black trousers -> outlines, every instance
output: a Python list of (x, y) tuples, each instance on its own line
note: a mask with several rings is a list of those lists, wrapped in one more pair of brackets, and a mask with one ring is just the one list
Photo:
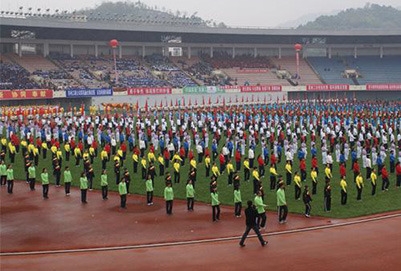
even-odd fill
[(30, 190), (32, 191), (35, 190), (35, 186), (36, 180), (35, 178), (30, 178), (29, 181)]
[(55, 182), (58, 187), (60, 184), (60, 179), (61, 175), (60, 174), (56, 174), (55, 177), (56, 177), (56, 181)]
[(43, 186), (42, 184), (43, 190), (43, 196), (44, 198), (48, 198), (49, 184), (44, 184)]
[(159, 167), (159, 174), (160, 172), (159, 176), (163, 176), (164, 174), (164, 165), (160, 164)]
[(240, 171), (241, 167), (241, 162), (236, 162), (236, 171)]
[(47, 155), (47, 149), (43, 149), (43, 159), (46, 159)]
[(240, 216), (241, 214), (242, 207), (242, 203), (240, 202), (236, 202), (235, 205), (235, 216)]
[(214, 205), (216, 206), (212, 206), (212, 219), (213, 221), (220, 220), (220, 206), (218, 205)]
[(394, 162), (390, 162), (390, 173), (394, 173), (395, 171), (395, 163)]
[(389, 186), (389, 182), (388, 178), (384, 178), (382, 182), (382, 190), (386, 190), (385, 189), (387, 190)]
[(142, 179), (145, 180), (146, 178), (146, 168), (142, 167), (141, 169), (142, 175)]
[(331, 211), (331, 197), (324, 197), (324, 210), (327, 211)]
[(127, 195), (125, 194), (121, 195), (120, 196), (121, 201), (120, 203), (120, 207), (122, 208), (126, 208), (126, 203)]
[(317, 192), (317, 182), (313, 182), (312, 180), (312, 195), (315, 195)]
[(347, 193), (342, 190), (341, 191), (341, 203), (342, 205), (346, 205), (347, 201)]
[(267, 225), (266, 224), (267, 217), (265, 212), (263, 213), (258, 214), (257, 220), (257, 224), (259, 228), (263, 228)]
[(106, 185), (104, 186), (102, 186), (102, 197), (103, 199), (107, 199), (108, 197), (107, 198), (108, 194), (108, 186)]
[(376, 184), (373, 184), (372, 182), (372, 190), (371, 194), (372, 196), (376, 194)]
[(134, 161), (133, 163), (133, 167), (134, 173), (137, 173), (138, 163), (139, 162)]
[(13, 192), (14, 181), (12, 180), (7, 180), (7, 190), (9, 194), (12, 194)]
[(166, 201), (166, 213), (169, 215), (173, 214), (172, 213), (173, 204), (173, 200), (170, 200)]
[(288, 172), (286, 174), (286, 185), (291, 185), (292, 178), (292, 174)]
[(105, 160), (102, 160), (102, 170), (105, 170), (107, 165), (107, 159), (103, 159)]
[(187, 198), (187, 210), (193, 210), (194, 204), (194, 198)]
[(297, 201), (300, 197), (301, 193), (301, 188), (297, 185), (295, 185), (295, 198)]
[(70, 190), (71, 184), (72, 183), (69, 182), (65, 183), (65, 192), (66, 194), (70, 194)]
[(271, 177), (270, 175), (270, 190), (275, 190), (276, 188), (276, 178), (273, 174)]
[(228, 176), (228, 185), (232, 185), (233, 175), (233, 174), (231, 171), (230, 174)]
[(265, 172), (264, 166), (259, 166), (259, 174), (260, 176), (264, 176)]
[(244, 180), (247, 181), (249, 180), (250, 176), (250, 170), (246, 168), (244, 168)]
[(397, 175), (396, 179), (397, 178), (396, 186), (399, 187), (401, 186), (401, 175)]
[(209, 167), (205, 167), (206, 171), (206, 177), (209, 177), (210, 175), (210, 165)]
[(259, 182), (255, 177), (253, 180), (253, 190), (254, 194), (257, 194), (259, 187)]
[(148, 204), (153, 202), (153, 191), (148, 191), (147, 194), (147, 202)]
[(301, 180), (303, 183), (306, 179), (306, 171), (305, 170), (301, 170)]
[(362, 192), (362, 187), (360, 188), (357, 187), (357, 200), (361, 200)]
[(70, 159), (70, 152), (66, 152), (66, 161), (68, 162)]
[(247, 226), (245, 231), (241, 239), (240, 244), (241, 245), (243, 245), (251, 229), (253, 229), (255, 233), (256, 233), (261, 244), (265, 243), (264, 242), (264, 240), (257, 226), (255, 225), (253, 226)]
[(1, 185), (6, 185), (6, 181), (7, 177), (8, 176), (4, 175), (0, 177), (1, 183)]
[(366, 168), (366, 179), (369, 179), (371, 176), (371, 172), (372, 172), (371, 168)]
[(87, 189), (81, 189), (81, 202), (83, 203), (87, 203), (86, 198), (87, 200)]
[(310, 202), (309, 203), (305, 203), (305, 215), (308, 215), (309, 216), (311, 211), (311, 207), (312, 209)]
[(285, 205), (281, 205), (283, 206), (278, 206), (278, 216), (279, 222), (282, 222), (286, 220), (288, 213), (288, 207)]
[(179, 183), (180, 181), (180, 173), (175, 171), (174, 172), (174, 183)]

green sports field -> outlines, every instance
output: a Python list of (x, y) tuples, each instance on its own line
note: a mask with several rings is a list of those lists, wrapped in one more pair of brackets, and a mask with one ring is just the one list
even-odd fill
[[(347, 206), (340, 205), (339, 167), (337, 163), (333, 163), (332, 196), (332, 210), (328, 213), (324, 212), (323, 207), (324, 169), (323, 165), (319, 163), (319, 180), (317, 194), (313, 196), (311, 215), (338, 218), (348, 218), (401, 209), (401, 189), (395, 189), (395, 174), (390, 174), (390, 187), (388, 192), (381, 192), (381, 177), (378, 181), (376, 196), (371, 196), (371, 183), (365, 180), (365, 185), (362, 195), (362, 201), (356, 201), (356, 189), (353, 179), (353, 174), (351, 170), (350, 161), (348, 161), (347, 168), (348, 198)], [(195, 201), (210, 203), (209, 187), (210, 179), (205, 177), (205, 171), (204, 162), (198, 165)], [(140, 163), (138, 167), (138, 172), (134, 175), (133, 170), (132, 153), (128, 152), (124, 167), (128, 167), (131, 177), (130, 193), (135, 194), (145, 194), (145, 183), (141, 178)], [(233, 187), (227, 185), (227, 173), (225, 172), (218, 178), (218, 189), (220, 201), (226, 205), (233, 205)], [(265, 192), (265, 202), (268, 206), (268, 210), (276, 210), (276, 198), (275, 191), (269, 191), (270, 178), (268, 165), (265, 169), (266, 173), (262, 179)], [(286, 188), (286, 194), (289, 212), (298, 213), (304, 213), (304, 205), (302, 200), (294, 200), (294, 183)], [(176, 198), (185, 199), (185, 188), (189, 167), (189, 162), (187, 158), (185, 165), (181, 167), (181, 183), (173, 185)], [(253, 191), (252, 176), (249, 182), (243, 182), (243, 165), (239, 174), (241, 178), (241, 189), (243, 204), (244, 206), (247, 200), (253, 199)], [(68, 164), (73, 177), (73, 185), (77, 186), (79, 182), (79, 177), (83, 169), (82, 160), (79, 167), (75, 167), (75, 159), (72, 155), (68, 163), (63, 157), (62, 170)], [(55, 179), (52, 175), (51, 154), (49, 149), (46, 161), (41, 154), (37, 171), (37, 183), (40, 183), (40, 173), (43, 167), (48, 168), (50, 182), (54, 185)], [(22, 156), (21, 152), (16, 155), (14, 166), (15, 180), (25, 180), (25, 175)], [(101, 169), (100, 150), (93, 165), (95, 171), (94, 188), (99, 190)], [(112, 160), (107, 165), (109, 185), (109, 190), (117, 190)], [(165, 184), (164, 177), (157, 176), (155, 180), (155, 196), (162, 196)], [(306, 160), (307, 170), (307, 180), (303, 185), (308, 184), (311, 189), (310, 170), (311, 157), (309, 152)], [(278, 166), (278, 174), (282, 174), (285, 180), (285, 157)], [(293, 172), (299, 169), (298, 159), (294, 157)], [(102, 200), (100, 196), (96, 198), (89, 195), (88, 201)], [(173, 176), (172, 164), (170, 162), (170, 168), (166, 169)], [(255, 159), (260, 152), (260, 145), (255, 152)], [(366, 176), (365, 170), (361, 165), (362, 174)], [(321, 162), (321, 154), (318, 152), (318, 161)], [(49, 195), (51, 200), (52, 187), (50, 189)], [(9, 163), (8, 153), (5, 163)], [(157, 174), (159, 173), (158, 164), (156, 163)], [(110, 206), (119, 202), (109, 202)], [(220, 146), (226, 139), (222, 138)], [(317, 147), (319, 152), (320, 145), (318, 142)], [(195, 158), (198, 157), (194, 149)], [(42, 196), (37, 193), (33, 196)], [(232, 160), (235, 168), (234, 158)], [(190, 147), (194, 148), (193, 143)], [(386, 163), (388, 167), (388, 158)]]

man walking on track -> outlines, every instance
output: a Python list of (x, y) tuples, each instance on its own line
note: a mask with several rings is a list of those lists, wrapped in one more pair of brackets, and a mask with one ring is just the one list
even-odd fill
[(256, 223), (256, 218), (258, 215), (257, 211), (255, 207), (252, 202), (250, 199), (247, 203), (248, 207), (245, 211), (246, 219), (246, 229), (241, 239), (240, 243), (239, 243), (241, 247), (245, 246), (244, 242), (252, 228), (257, 235), (260, 242), (263, 247), (267, 244), (267, 241), (265, 241), (260, 233), (260, 232)]
[(288, 212), (288, 208), (287, 206), (285, 193), (284, 186), (284, 182), (281, 181), (279, 184), (279, 188), (276, 193), (277, 197), (278, 218), (280, 224), (286, 223), (286, 220)]

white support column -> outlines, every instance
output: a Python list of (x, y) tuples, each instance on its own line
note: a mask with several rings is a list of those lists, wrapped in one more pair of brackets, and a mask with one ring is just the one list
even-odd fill
[(282, 57), (282, 51), (280, 46), (279, 48), (279, 56), (278, 56), (280, 60)]
[(234, 60), (235, 56), (235, 47), (233, 47), (232, 50), (232, 57)]
[(384, 49), (382, 45), (380, 48), (380, 58), (383, 58), (384, 54)]
[(328, 49), (328, 58), (331, 59), (332, 57), (332, 49), (330, 46)]
[(43, 45), (43, 57), (47, 57), (49, 53), (49, 43), (45, 42)]
[(70, 45), (70, 57), (73, 58), (74, 56), (74, 47), (72, 43)]
[(121, 60), (122, 56), (122, 45), (119, 45), (119, 57)]
[(210, 57), (213, 58), (213, 52), (214, 54), (213, 48), (214, 47), (210, 47)]
[(254, 58), (256, 58), (258, 54), (258, 51), (256, 47), (254, 49)]
[(355, 45), (354, 50), (354, 57), (356, 60), (357, 56), (357, 48)]
[(95, 44), (95, 56), (97, 59), (98, 55), (98, 44)]
[(144, 58), (146, 55), (146, 47), (144, 46), (142, 46), (142, 57)]
[(22, 57), (22, 45), (20, 41), (18, 44), (18, 53), (19, 57)]
[(191, 59), (191, 47), (188, 47), (187, 49), (188, 55), (188, 59)]

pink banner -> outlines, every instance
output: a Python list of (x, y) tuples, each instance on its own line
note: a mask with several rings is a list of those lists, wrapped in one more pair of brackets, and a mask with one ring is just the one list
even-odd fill
[(237, 69), (236, 72), (239, 73), (255, 74), (256, 73), (267, 73), (270, 71), (267, 69)]
[(31, 90), (0, 90), (0, 100), (14, 100), (33, 99), (49, 99), (53, 98), (53, 90), (41, 89), (33, 89)]
[(388, 91), (401, 90), (401, 83), (399, 84), (367, 84), (366, 86), (366, 90), (371, 91)]
[(309, 91), (349, 91), (350, 86), (346, 84), (339, 84), (327, 85), (321, 84), (318, 84), (314, 85), (306, 85), (306, 90)]
[(241, 86), (241, 92), (281, 92), (282, 90), (282, 86), (280, 85), (263, 85), (261, 86)]
[(128, 95), (156, 95), (171, 94), (172, 92), (171, 88), (163, 87), (156, 87), (154, 88), (127, 88), (128, 92)]

